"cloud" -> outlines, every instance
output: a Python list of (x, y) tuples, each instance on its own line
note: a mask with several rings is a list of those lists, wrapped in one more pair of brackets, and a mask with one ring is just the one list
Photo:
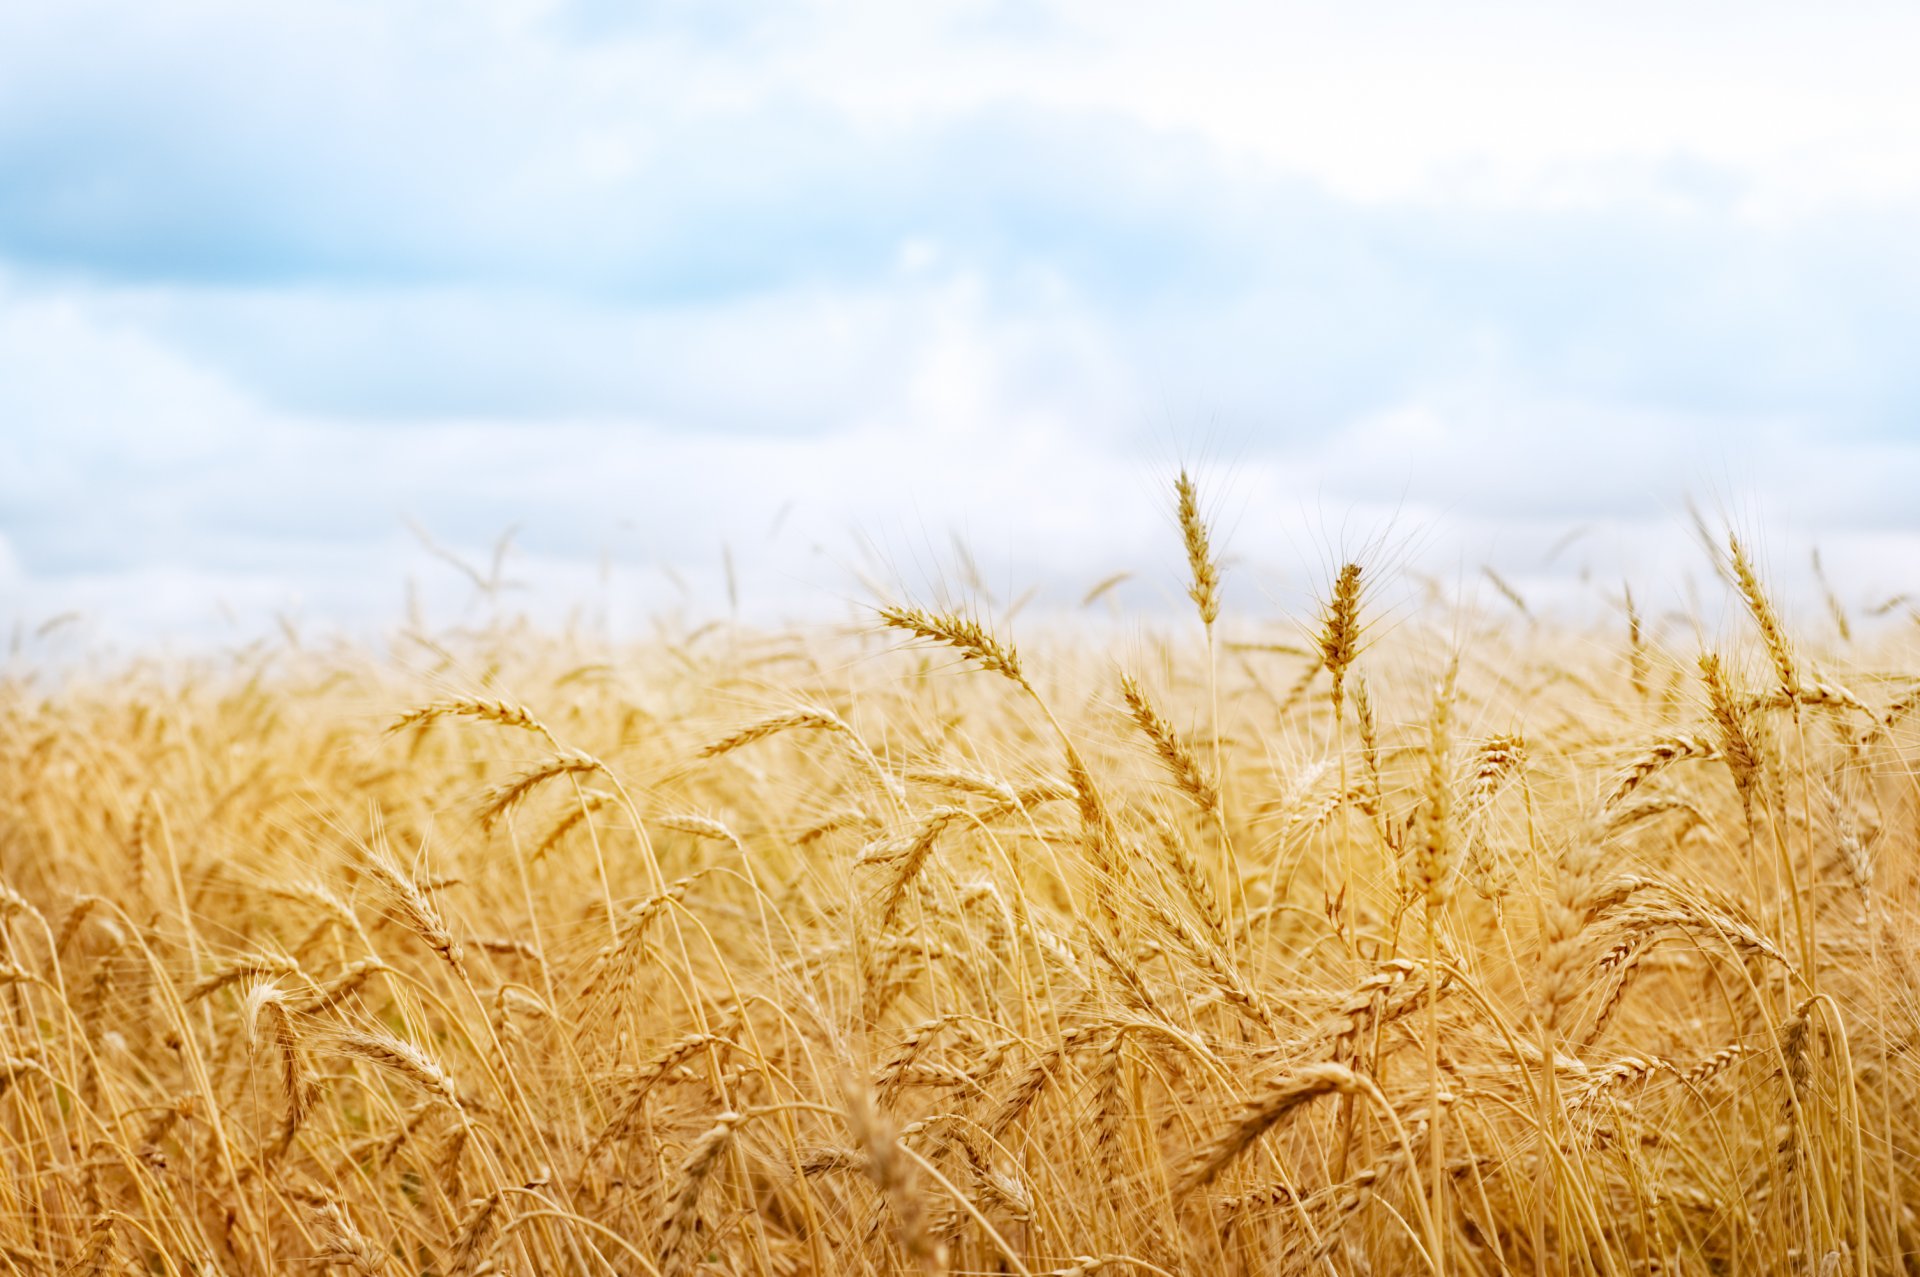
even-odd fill
[[(252, 154), (195, 111), (124, 123), (102, 140), (25, 129), (1, 140), (0, 245), (34, 278), (89, 286), (119, 314), (266, 400), (290, 409), (371, 417), (649, 415), (709, 428), (807, 432), (844, 423), (933, 298), (964, 294), (1007, 325), (1057, 324), (1093, 338), (1097, 374), (1125, 365), (1135, 395), (1270, 422), (1281, 439), (1313, 435), (1446, 381), (1498, 374), (1533, 392), (1717, 414), (1804, 416), (1843, 432), (1900, 430), (1920, 407), (1919, 374), (1903, 352), (1920, 316), (1920, 263), (1904, 245), (1916, 207), (1900, 202), (1833, 208), (1780, 223), (1740, 215), (1741, 172), (1682, 157), (1602, 169), (1616, 201), (1521, 209), (1472, 202), (1356, 201), (1289, 174), (1235, 164), (1198, 135), (1167, 133), (1121, 115), (998, 106), (882, 130), (814, 104), (764, 101), (663, 126), (620, 160), (561, 162), (537, 118), (491, 129), (494, 105), (442, 140), (413, 138), (414, 118), (360, 155), (317, 118)], [(95, 215), (73, 209), (74, 190), (113, 192)], [(397, 161), (415, 146), (445, 171), (424, 176)]]
[(1853, 13), (1806, 31), (1786, 6), (1596, 23), (1488, 1), (1442, 19), (1402, 5), (1385, 25), (1301, 5), (1215, 23), (1155, 6), (957, 0), (928, 7), (549, 3), (327, 5), (78, 1), (0, 9), (0, 504), (15, 565), (0, 591), (43, 607), (68, 597), (179, 621), (228, 583), (254, 609), (292, 601), (361, 616), (392, 607), (398, 577), (442, 572), (403, 529), (410, 515), (469, 553), (515, 521), (543, 578), (591, 595), (609, 557), (633, 606), (678, 597), (659, 565), (710, 579), (725, 540), (767, 600), (842, 592), (863, 541), (883, 546), (881, 574), (934, 575), (952, 528), (974, 539), (1000, 575), (1058, 586), (1159, 560), (1164, 472), (1190, 432), (1219, 441), (1251, 588), (1291, 589), (1343, 527), (1413, 522), (1433, 556), (1489, 553), (1571, 519), (1609, 528), (1595, 571), (1656, 564), (1679, 495), (1702, 489), (1882, 553), (1909, 520), (1919, 399), (1920, 263), (1906, 245), (1920, 202), (1920, 118), (1897, 53), (1910, 18)]
[[(845, 225), (816, 244), (795, 228), (806, 213), (776, 199), (708, 219), (716, 259), (726, 243), (760, 244), (768, 269), (756, 275), (752, 250), (691, 292), (611, 289), (626, 267), (610, 258), (603, 281), (577, 291), (558, 279), (536, 287), (484, 275), (434, 287), (407, 281), (163, 288), (107, 281), (68, 290), (288, 410), (378, 418), (640, 415), (731, 431), (801, 433), (840, 426), (869, 409), (907, 342), (952, 303), (1018, 332), (1060, 334), (1053, 372), (1038, 379), (1101, 408), (1117, 394), (1149, 410), (1168, 402), (1264, 425), (1279, 441), (1307, 437), (1453, 381), (1503, 378), (1529, 393), (1730, 417), (1797, 417), (1843, 433), (1900, 431), (1920, 408), (1920, 370), (1904, 357), (1904, 337), (1920, 323), (1920, 272), (1892, 215), (1832, 217), (1783, 231), (1730, 224), (1707, 215), (1446, 213), (1353, 207), (1295, 185), (1192, 179), (1154, 201), (1091, 161), (1057, 206), (1031, 193), (976, 218), (939, 219), (943, 199), (927, 199), (928, 219), (878, 216), (867, 240)], [(999, 172), (1025, 190), (1009, 158)]]

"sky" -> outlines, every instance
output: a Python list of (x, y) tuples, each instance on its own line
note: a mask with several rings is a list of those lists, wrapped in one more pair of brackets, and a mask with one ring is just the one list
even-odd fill
[[(1911, 74), (1920, 10), (1897, 4), (1245, 4), (1054, 0), (462, 0), (168, 0), (9, 0), (0, 6), (0, 620), (132, 643), (243, 636), (281, 618), (314, 628), (391, 625), (412, 600), (449, 623), (506, 599), (555, 619), (577, 612), (629, 629), (660, 613), (840, 614), (881, 590), (938, 591), (978, 570), (977, 596), (1000, 608), (1028, 591), (1063, 608), (1112, 572), (1136, 573), (1111, 599), (1151, 610), (1181, 594), (1168, 488), (1181, 464), (1196, 468), (1234, 562), (1228, 600), (1252, 621), (1284, 612), (1348, 553), (1370, 552), (1465, 589), (1490, 565), (1545, 609), (1589, 605), (1630, 578), (1641, 596), (1682, 598), (1703, 571), (1685, 503), (1746, 530), (1788, 593), (1805, 586), (1812, 547), (1852, 604), (1920, 586), (1920, 95)], [(509, 533), (499, 589), (485, 599), (447, 555), (481, 571)]]

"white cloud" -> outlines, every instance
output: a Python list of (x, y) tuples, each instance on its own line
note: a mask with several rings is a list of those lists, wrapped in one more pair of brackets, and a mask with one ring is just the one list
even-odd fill
[[(1180, 566), (1165, 507), (1167, 475), (1179, 460), (1201, 461), (1235, 562), (1232, 594), (1244, 617), (1300, 606), (1335, 556), (1371, 545), (1394, 565), (1455, 580), (1492, 561), (1538, 600), (1591, 608), (1623, 574), (1645, 583), (1649, 607), (1676, 599), (1701, 566), (1676, 511), (1686, 490), (1774, 527), (1789, 567), (1818, 533), (1834, 575), (1856, 590), (1904, 584), (1908, 494), (1920, 480), (1920, 445), (1877, 439), (1815, 448), (1805, 427), (1518, 397), (1502, 383), (1413, 386), (1405, 398), (1319, 438), (1266, 448), (1243, 422), (1214, 427), (1215, 449), (1194, 459), (1171, 428), (1137, 450), (1102, 441), (1109, 422), (1137, 404), (1138, 384), (1096, 319), (1081, 309), (1010, 322), (950, 280), (920, 307), (874, 307), (855, 336), (885, 328), (891, 358), (857, 399), (826, 395), (844, 414), (819, 430), (781, 435), (685, 429), (679, 421), (632, 416), (342, 420), (279, 408), (246, 395), (173, 350), (127, 335), (111, 304), (15, 296), (0, 312), (5, 344), (44, 378), (0, 411), (33, 411), (35, 399), (87, 404), (87, 442), (13, 435), (7, 465), (17, 565), (1, 591), (32, 622), (78, 607), (100, 617), (105, 635), (220, 634), (260, 627), (283, 610), (321, 622), (378, 623), (397, 617), (406, 580), (422, 582), (435, 615), (457, 617), (473, 606), (467, 587), (405, 532), (409, 517), (476, 562), (508, 525), (521, 525), (515, 571), (538, 588), (510, 598), (553, 614), (582, 603), (627, 627), (682, 598), (672, 576), (691, 582), (699, 610), (721, 607), (720, 548), (733, 548), (747, 606), (759, 614), (833, 615), (870, 591), (859, 574), (921, 594), (956, 579), (952, 534), (965, 540), (1003, 603), (1036, 583), (1061, 607), (1110, 571), (1135, 571), (1134, 605), (1178, 607)], [(693, 363), (723, 367), (733, 332), (722, 324), (690, 350)], [(1541, 548), (1581, 525), (1589, 530), (1574, 552), (1547, 564)], [(1049, 394), (1044, 380), (1076, 349), (1072, 388)]]
[[(1920, 459), (1920, 262), (1907, 246), (1920, 189), (1920, 103), (1907, 66), (1920, 21), (1907, 7), (1691, 6), (1268, 6), (953, 0), (932, 4), (617, 5), (511, 0), (475, 5), (78, 1), (0, 7), (0, 549), (0, 595), (41, 616), (80, 602), (130, 627), (197, 625), (223, 597), (248, 614), (390, 617), (404, 575), (438, 582), (437, 606), (464, 607), (463, 591), (402, 530), (408, 515), (472, 554), (515, 521), (547, 598), (671, 604), (670, 565), (715, 600), (720, 543), (734, 544), (753, 598), (780, 609), (837, 597), (864, 540), (905, 579), (937, 576), (958, 528), (1010, 596), (1035, 579), (1062, 597), (1119, 568), (1174, 580), (1161, 489), (1190, 434), (1217, 441), (1247, 597), (1268, 605), (1311, 580), (1337, 546), (1386, 535), (1427, 569), (1494, 559), (1542, 594), (1577, 599), (1623, 571), (1675, 579), (1674, 506), (1690, 490), (1780, 523), (1783, 547), (1823, 539), (1836, 578), (1900, 577)], [(1570, 521), (1597, 529), (1558, 564), (1527, 557)]]
[(1061, 2), (1017, 6), (1034, 16), (1012, 25), (978, 21), (985, 4), (793, 6), (766, 39), (723, 46), (737, 77), (843, 107), (857, 118), (895, 124), (966, 113), (988, 100), (1113, 113), (1197, 136), (1253, 161), (1312, 178), (1345, 195), (1376, 200), (1430, 194), (1513, 202), (1567, 199), (1567, 170), (1624, 160), (1657, 164), (1679, 155), (1739, 172), (1753, 183), (1756, 208), (1790, 211), (1858, 197), (1916, 193), (1920, 111), (1905, 51), (1920, 34), (1920, 18), (1907, 6), (1873, 3), (1816, 11), (1788, 3), (1667, 5), (1642, 2), (1599, 9), (1490, 0), (1464, 5), (1183, 4)]

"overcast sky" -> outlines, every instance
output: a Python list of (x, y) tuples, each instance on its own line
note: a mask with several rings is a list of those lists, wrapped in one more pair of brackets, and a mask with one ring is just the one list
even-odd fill
[(816, 612), (860, 596), (857, 568), (915, 583), (954, 573), (956, 533), (1004, 601), (1035, 584), (1058, 602), (1123, 569), (1142, 605), (1179, 595), (1163, 489), (1182, 460), (1200, 465), (1239, 560), (1243, 609), (1275, 608), (1344, 550), (1385, 541), (1396, 560), (1471, 579), (1483, 561), (1550, 601), (1627, 575), (1676, 596), (1699, 563), (1681, 533), (1687, 494), (1757, 530), (1781, 580), (1800, 578), (1815, 540), (1850, 598), (1920, 586), (1920, 156), (1920, 9), (1898, 4), (1225, 4), (1055, 0), (861, 4), (760, 0), (167, 0), (9, 0), (0, 9), (0, 613), (30, 626), (75, 607), (114, 636), (241, 631), (280, 610), (323, 625), (396, 619), (409, 577), (451, 617), (467, 589), (409, 527), (475, 561), (517, 524), (507, 570), (543, 608), (582, 601), (632, 621), (682, 593), (716, 607), (728, 545), (744, 608)]

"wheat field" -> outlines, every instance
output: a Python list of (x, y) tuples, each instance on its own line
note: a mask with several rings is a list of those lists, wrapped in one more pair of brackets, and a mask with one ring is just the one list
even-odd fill
[(1502, 610), (1381, 606), (1381, 563), (1334, 564), (1312, 616), (1241, 611), (1194, 485), (1183, 475), (1168, 500), (1184, 543), (1191, 608), (1105, 640), (971, 611), (878, 600), (864, 625), (769, 632), (715, 625), (624, 646), (516, 622), (313, 649), (285, 639), (215, 656), (10, 675), (0, 690), (0, 1270), (25, 1274), (1094, 1274), (1831, 1274), (1908, 1272), (1920, 1243), (1920, 975), (1915, 965), (1920, 653), (1893, 622), (1855, 635), (1844, 612), (1785, 621), (1738, 537), (1715, 539), (1725, 617), (1621, 617), (1573, 629)]

